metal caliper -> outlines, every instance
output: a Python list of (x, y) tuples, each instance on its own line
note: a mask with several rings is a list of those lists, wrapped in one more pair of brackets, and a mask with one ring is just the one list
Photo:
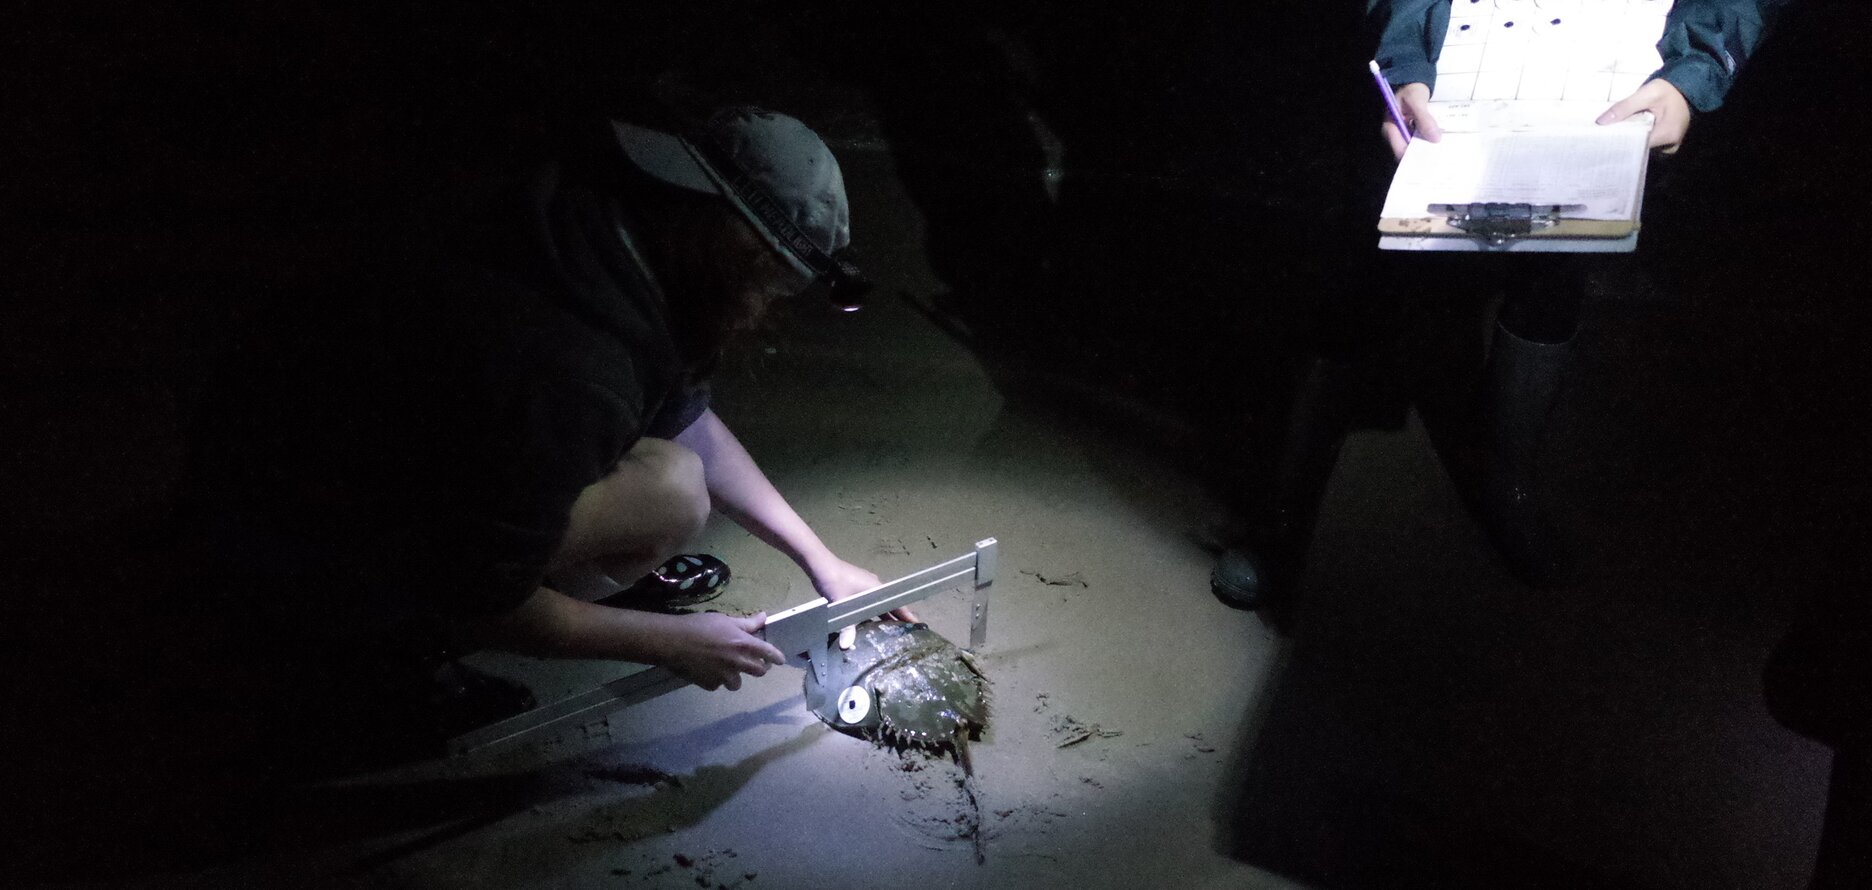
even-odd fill
[[(832, 640), (845, 627), (966, 584), (971, 593), (969, 651), (986, 643), (989, 591), (998, 569), (997, 540), (989, 537), (974, 544), (973, 551), (885, 583), (835, 603), (820, 597), (769, 616), (761, 635), (786, 655), (788, 665), (811, 670), (822, 684), (826, 679), (826, 653), (837, 650)], [(578, 725), (687, 686), (689, 682), (665, 667), (646, 667), (594, 688), (480, 728), (449, 740), (448, 754), (460, 756), (509, 748), (571, 725)]]

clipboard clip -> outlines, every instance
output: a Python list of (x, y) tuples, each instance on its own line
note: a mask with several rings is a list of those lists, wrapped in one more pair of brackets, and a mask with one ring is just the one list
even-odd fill
[(1481, 239), (1491, 247), (1499, 247), (1511, 240), (1554, 225), (1567, 213), (1585, 210), (1585, 204), (1542, 204), (1489, 202), (1461, 204), (1430, 204), (1427, 208), (1430, 213), (1444, 215), (1449, 225)]

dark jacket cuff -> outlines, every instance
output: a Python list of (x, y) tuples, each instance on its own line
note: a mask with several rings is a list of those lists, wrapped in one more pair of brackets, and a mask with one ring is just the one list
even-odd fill
[(1653, 75), (1651, 79), (1662, 79), (1668, 82), (1682, 94), (1692, 109), (1698, 112), (1708, 112), (1719, 108), (1732, 82), (1732, 77), (1721, 64), (1705, 56), (1691, 55), (1668, 62)]
[(1387, 81), (1395, 87), (1411, 83), (1422, 83), (1433, 89), (1435, 85), (1436, 69), (1434, 64), (1426, 60), (1399, 61), (1381, 69)]

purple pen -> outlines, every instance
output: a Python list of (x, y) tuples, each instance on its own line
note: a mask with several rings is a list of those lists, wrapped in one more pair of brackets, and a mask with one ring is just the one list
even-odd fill
[(1411, 141), (1412, 133), (1406, 122), (1394, 91), (1383, 75), (1377, 62), (1373, 60), (1368, 63), (1369, 69), (1380, 91), (1392, 120), (1399, 130), (1407, 144)]

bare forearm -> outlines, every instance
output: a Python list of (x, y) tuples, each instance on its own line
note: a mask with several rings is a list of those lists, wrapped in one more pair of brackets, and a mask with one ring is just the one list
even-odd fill
[(822, 569), (836, 558), (767, 478), (735, 436), (711, 410), (675, 438), (677, 442), (694, 451), (703, 459), (708, 490), (715, 508), (767, 544), (784, 553), (809, 572)]
[(763, 676), (771, 665), (784, 663), (785, 655), (757, 635), (764, 623), (765, 615), (738, 617), (714, 612), (670, 615), (615, 608), (588, 603), (542, 587), (515, 609), (470, 629), (471, 640), (482, 645), (540, 657), (626, 660), (665, 667), (706, 689), (740, 687), (742, 674)]
[[(789, 506), (782, 512), (775, 513), (762, 510), (760, 503), (749, 507), (744, 501), (739, 505), (719, 501), (723, 513), (759, 539), (783, 553), (809, 573), (820, 571), (826, 563), (836, 558), (816, 534)], [(780, 499), (776, 491), (773, 498)]]
[[(711, 410), (675, 438), (677, 442), (696, 452), (703, 461), (706, 482), (714, 507), (772, 547), (786, 554), (807, 573), (820, 595), (836, 602), (878, 585), (880, 579), (870, 571), (847, 562), (835, 555), (772, 485), (734, 435)], [(892, 613), (904, 620), (915, 620), (914, 614), (900, 609)], [(841, 638), (841, 645), (850, 648), (849, 633)]]
[(664, 644), (671, 634), (667, 626), (672, 616), (609, 607), (585, 602), (543, 586), (514, 610), (480, 623), (469, 631), (477, 644), (537, 657), (614, 659), (644, 663), (660, 663), (665, 657)]

